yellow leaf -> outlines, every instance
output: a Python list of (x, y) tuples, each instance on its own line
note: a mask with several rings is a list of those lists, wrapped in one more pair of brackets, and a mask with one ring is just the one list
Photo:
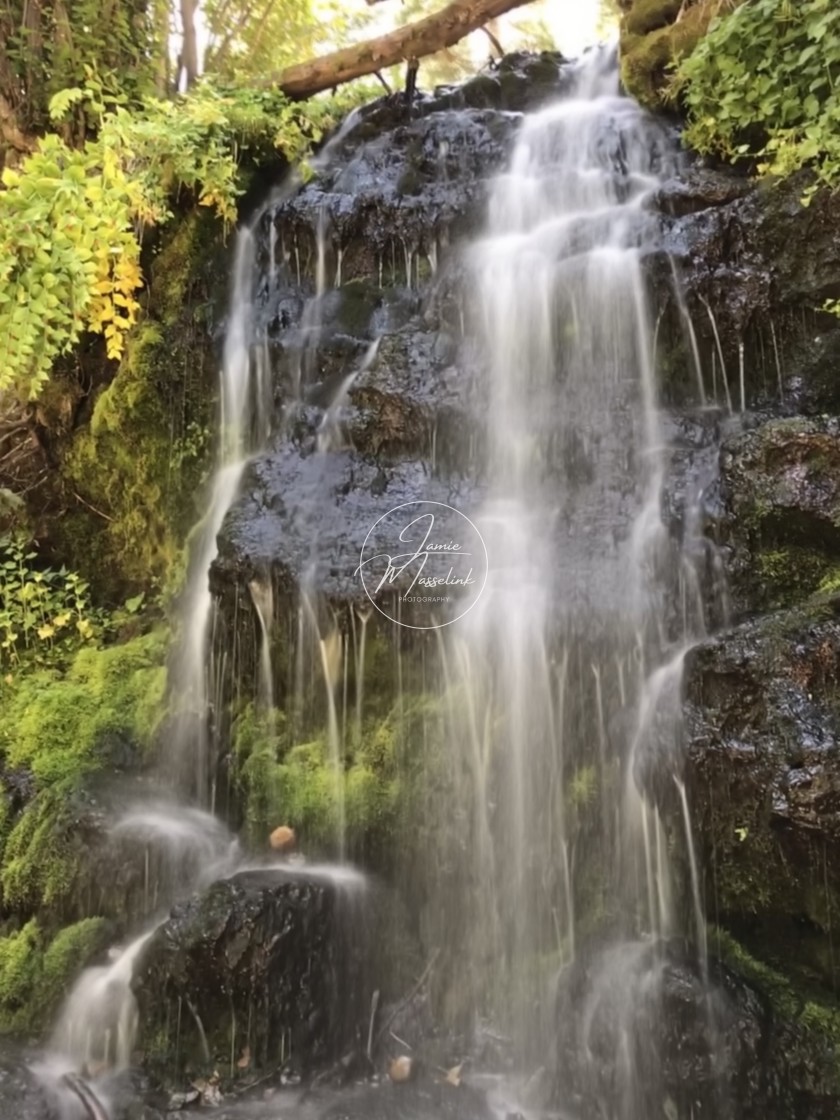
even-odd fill
[(50, 624), (45, 624), (39, 628), (37, 632), (40, 639), (45, 640), (51, 638), (55, 632), (54, 628)]

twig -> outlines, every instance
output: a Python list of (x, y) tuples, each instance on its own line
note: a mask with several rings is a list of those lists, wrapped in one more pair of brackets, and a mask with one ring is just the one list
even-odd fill
[(371, 1009), (369, 1025), (366, 1054), (368, 1062), (372, 1062), (373, 1034), (376, 1014), (378, 1009), (380, 994), (378, 989), (374, 991), (371, 1002)]
[(377, 1036), (377, 1045), (389, 1029), (396, 1018), (406, 1005), (410, 1003), (420, 990), (430, 974), (438, 957), (440, 952), (439, 948), (436, 948), (417, 982), (408, 994), (397, 1006), (382, 1028)]
[(504, 57), (504, 50), (499, 40), (486, 25), (479, 28), (488, 38), (500, 57)]
[(105, 513), (91, 504), (79, 495), (76, 491), (72, 491), (73, 495), (78, 501), (100, 517), (109, 522), (114, 522), (115, 518)]
[(67, 1073), (62, 1076), (61, 1081), (81, 1103), (85, 1113), (91, 1120), (109, 1120), (108, 1114), (92, 1089), (81, 1077), (72, 1073)]
[(380, 71), (376, 71), (374, 76), (376, 77), (385, 90), (388, 95), (391, 95), (393, 91), (391, 87)]
[(203, 1054), (205, 1062), (210, 1063), (210, 1054), (209, 1047), (204, 1027), (196, 1008), (185, 994), (184, 999), (188, 1008), (192, 1015), (199, 1031)]

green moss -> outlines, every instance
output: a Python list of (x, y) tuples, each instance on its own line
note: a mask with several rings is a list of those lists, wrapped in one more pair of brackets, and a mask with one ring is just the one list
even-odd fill
[(162, 714), (165, 683), (166, 634), (155, 632), (103, 649), (86, 648), (79, 652), (67, 669), (24, 674), (0, 697), (0, 747), (6, 768), (29, 771), (35, 782), (35, 794), (15, 820), (7, 815), (0, 837), (2, 860), (0, 875), (4, 905), (26, 914), (40, 909), (62, 913), (78, 886), (80, 874), (85, 865), (86, 845), (74, 796), (85, 781), (108, 764), (124, 765), (124, 759), (113, 757), (114, 743), (140, 760), (149, 747)]
[(131, 589), (165, 586), (197, 514), (195, 495), (208, 464), (215, 364), (214, 346), (210, 333), (210, 292), (219, 282), (210, 263), (219, 249), (218, 229), (208, 215), (191, 214), (181, 222), (153, 264), (146, 316), (132, 334), (116, 375), (96, 399), (88, 425), (78, 430), (61, 469), (68, 489), (82, 501), (55, 529), (55, 547), (76, 567), (85, 572), (98, 589), (119, 598)]
[(100, 763), (102, 747), (109, 733), (127, 733), (142, 746), (147, 745), (154, 730), (164, 692), (166, 636), (161, 632), (153, 632), (123, 644), (100, 649), (84, 648), (75, 657), (66, 673), (44, 671), (24, 675), (0, 711), (0, 742), (8, 767), (30, 769), (40, 789), (54, 784), (74, 784), (81, 774)]
[(3, 1019), (14, 1023), (25, 1012), (35, 981), (37, 973), (40, 932), (37, 921), (33, 919), (20, 930), (0, 939), (0, 1004)]
[(345, 758), (337, 775), (326, 735), (291, 747), (288, 742), (285, 722), (280, 712), (272, 722), (249, 706), (243, 712), (235, 724), (235, 748), (240, 768), (240, 781), (246, 800), (246, 825), (249, 841), (256, 847), (264, 846), (270, 830), (283, 822), (296, 828), (308, 852), (328, 852), (334, 849), (342, 800), (349, 850), (358, 854), (376, 838), (383, 839), (393, 824), (399, 788), (395, 767), (393, 728), (386, 721), (372, 726), (360, 745)]
[(758, 552), (755, 557), (755, 573), (750, 575), (750, 581), (754, 578), (757, 586), (756, 605), (766, 609), (777, 609), (786, 608), (802, 602), (817, 590), (823, 590), (822, 583), (832, 568), (830, 559), (821, 552), (798, 546), (781, 548)]
[(643, 35), (673, 23), (683, 5), (683, 0), (635, 0), (625, 18), (624, 25), (626, 32), (636, 35)]
[(104, 946), (108, 930), (107, 922), (100, 918), (89, 918), (61, 929), (50, 939), (37, 920), (32, 919), (21, 928), (0, 937), (0, 1033), (38, 1033), (48, 1023), (75, 977)]
[(768, 963), (756, 957), (726, 930), (713, 926), (709, 933), (709, 943), (720, 960), (764, 996), (778, 1019), (799, 1029), (799, 1037), (788, 1038), (786, 1058), (793, 1063), (802, 1057), (836, 1092), (840, 1087), (840, 1006), (834, 996), (818, 986), (792, 977), (787, 962)]
[[(626, 91), (644, 105), (653, 109), (661, 108), (669, 102), (668, 90), (673, 70), (677, 63), (691, 52), (706, 32), (713, 16), (714, 4), (706, 1), (685, 10), (681, 19), (662, 25), (670, 5), (669, 0), (643, 0), (634, 4), (624, 20), (620, 43), (621, 77)], [(644, 32), (639, 29), (650, 27)]]

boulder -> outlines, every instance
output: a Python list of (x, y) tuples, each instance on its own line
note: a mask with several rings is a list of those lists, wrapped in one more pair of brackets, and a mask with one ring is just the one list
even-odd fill
[(583, 1120), (598, 1120), (602, 1117), (662, 1117), (679, 1120), (830, 1120), (839, 1103), (836, 1047), (795, 1019), (796, 1007), (778, 1005), (760, 983), (748, 982), (714, 958), (703, 964), (677, 944), (630, 942), (582, 955), (559, 979), (553, 1073), (555, 1102)]
[(729, 570), (737, 605), (742, 611), (795, 605), (817, 591), (829, 592), (840, 580), (840, 423), (837, 419), (796, 417), (768, 421), (725, 441), (721, 454), (721, 491), (725, 509), (722, 521), (722, 537), (730, 551)]
[(685, 662), (685, 771), (706, 912), (714, 920), (737, 932), (762, 958), (784, 960), (784, 973), (808, 975), (833, 988), (837, 981), (832, 933), (840, 919), (840, 619), (833, 602), (820, 607), (776, 614), (744, 624), (691, 650)]
[(286, 866), (238, 873), (176, 907), (151, 940), (135, 973), (135, 987), (141, 1013), (142, 1035), (140, 1042), (148, 1066), (170, 1079), (185, 1072), (218, 1068), (227, 1074), (245, 1052), (251, 1069), (270, 1069), (292, 1063), (298, 1071), (310, 1071), (343, 1055), (354, 1044), (357, 1028), (367, 1027), (373, 986), (372, 959), (376, 949), (374, 892), (351, 870)]

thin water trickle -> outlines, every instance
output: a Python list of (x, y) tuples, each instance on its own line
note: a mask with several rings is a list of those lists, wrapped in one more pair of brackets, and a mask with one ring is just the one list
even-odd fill
[(237, 234), (229, 315), (220, 376), (220, 430), (218, 460), (207, 513), (194, 531), (189, 574), (182, 607), (183, 629), (172, 689), (178, 703), (178, 721), (175, 729), (172, 756), (173, 777), (184, 793), (206, 807), (214, 805), (214, 760), (208, 716), (210, 699), (208, 649), (214, 603), (209, 584), (209, 570), (218, 553), (218, 536), (224, 517), (235, 499), (249, 454), (266, 440), (269, 416), (267, 359), (253, 359), (262, 349), (254, 343), (253, 308), (255, 281), (255, 239), (251, 227), (242, 227)]

